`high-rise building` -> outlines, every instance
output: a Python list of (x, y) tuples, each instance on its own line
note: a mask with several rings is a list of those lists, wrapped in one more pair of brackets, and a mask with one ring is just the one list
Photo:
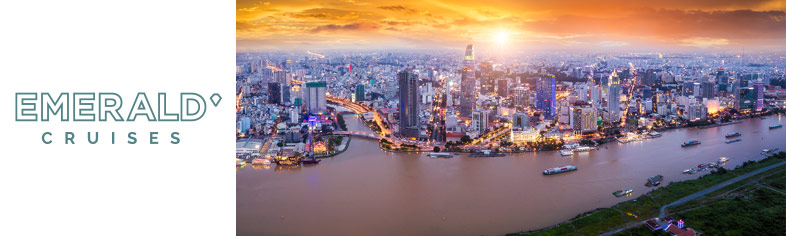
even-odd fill
[(602, 102), (602, 88), (600, 85), (596, 85), (592, 84), (589, 88), (590, 101), (593, 107), (600, 107)]
[(507, 98), (508, 96), (508, 80), (506, 79), (501, 79), (497, 80), (497, 95), (503, 98)]
[(292, 89), (291, 85), (285, 85), (281, 86), (281, 104), (286, 105), (291, 104), (291, 91)]
[(544, 115), (548, 117), (553, 117), (556, 112), (555, 108), (556, 92), (556, 83), (555, 76), (551, 75), (540, 75), (536, 80), (536, 107), (538, 111), (544, 112)]
[(609, 78), (609, 85), (608, 100), (607, 102), (608, 106), (607, 108), (611, 122), (617, 122), (621, 118), (619, 102), (620, 102), (620, 79), (618, 75), (617, 75), (615, 70)]
[(517, 107), (528, 107), (529, 105), (529, 94), (527, 93), (527, 89), (524, 87), (517, 87), (514, 89), (513, 100), (513, 105)]
[(290, 75), (287, 71), (281, 70), (276, 70), (272, 72), (275, 81), (283, 86), (290, 86), (291, 84), (291, 73)]
[(355, 101), (360, 102), (365, 101), (365, 87), (363, 84), (359, 84), (356, 86), (355, 93)]
[(418, 107), (418, 82), (417, 75), (409, 71), (401, 71), (398, 73), (399, 85), (399, 134), (404, 137), (416, 138), (419, 134)]
[(316, 82), (310, 82), (306, 83), (305, 89), (302, 89), (303, 94), (302, 97), (302, 103), (304, 110), (308, 113), (320, 113), (326, 111), (326, 93), (327, 85), (325, 81), (318, 81)]
[(524, 129), (529, 127), (530, 126), (529, 121), (529, 116), (524, 112), (519, 111), (511, 115), (511, 120), (512, 122), (511, 127), (515, 129)]
[(470, 118), (475, 105), (475, 100), (474, 87), (475, 89), (474, 55), (473, 44), (467, 45), (467, 46), (464, 58), (462, 72), (461, 70), (460, 100), (459, 117)]
[(754, 99), (755, 97), (754, 104), (754, 110), (758, 112), (763, 110), (764, 106), (764, 88), (763, 83), (759, 82), (754, 82), (753, 85)]
[(484, 61), (480, 63), (480, 73), (481, 91), (480, 89), (481, 94), (487, 95), (493, 93), (494, 91), (494, 82), (492, 74), (493, 72), (493, 66), (492, 62), (488, 61)]
[(280, 104), (281, 100), (281, 87), (279, 83), (271, 82), (272, 83), (268, 83), (268, 103), (271, 104)]
[(701, 97), (704, 98), (710, 99), (715, 97), (715, 85), (713, 82), (707, 81), (703, 81), (700, 86), (701, 88)]
[(753, 87), (749, 87), (747, 88), (742, 88), (739, 90), (737, 102), (735, 103), (735, 107), (738, 111), (743, 112), (750, 112), (754, 110), (755, 106), (755, 98), (756, 100), (755, 92)]
[(591, 107), (570, 107), (571, 116), (571, 128), (578, 133), (590, 132), (597, 130), (597, 113), (595, 109)]
[(488, 127), (489, 116), (490, 112), (487, 110), (475, 110), (477, 111), (473, 111), (472, 116), (471, 124), (473, 130), (478, 131), (478, 134), (481, 135), (485, 132)]

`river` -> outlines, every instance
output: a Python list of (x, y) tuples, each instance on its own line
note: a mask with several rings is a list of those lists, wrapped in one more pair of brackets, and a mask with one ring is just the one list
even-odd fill
[[(689, 128), (665, 131), (662, 137), (624, 144), (612, 143), (601, 146), (600, 150), (573, 154), (573, 158), (560, 156), (558, 152), (524, 153), (492, 158), (469, 158), (466, 154), (450, 159), (433, 159), (417, 153), (391, 153), (380, 150), (376, 141), (353, 136), (348, 151), (324, 160), (317, 165), (286, 169), (245, 167), (237, 171), (236, 183), (237, 234), (243, 235), (496, 235), (544, 228), (568, 220), (581, 213), (632, 199), (651, 190), (643, 184), (650, 175), (664, 175), (663, 186), (670, 182), (696, 178), (701, 175), (682, 175), (682, 170), (726, 156), (730, 160), (725, 166), (730, 169), (748, 160), (760, 160), (760, 150), (777, 147), (786, 150), (786, 128), (769, 130), (768, 126), (783, 122), (785, 117), (772, 116), (767, 119), (747, 119), (737, 124), (706, 129)], [(578, 171), (549, 176), (542, 175), (542, 170), (569, 164), (577, 166)], [(344, 117), (350, 130), (369, 131), (355, 115), (348, 115)], [(724, 134), (742, 132), (742, 142), (726, 144)], [(612, 195), (613, 190), (634, 188), (633, 196), (617, 198)], [(701, 145), (683, 148), (680, 143), (694, 139), (701, 140)]]

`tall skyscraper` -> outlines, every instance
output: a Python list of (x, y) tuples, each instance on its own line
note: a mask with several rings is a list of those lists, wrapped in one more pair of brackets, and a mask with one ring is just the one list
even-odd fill
[(755, 97), (754, 104), (755, 102), (754, 107), (755, 111), (762, 111), (764, 107), (764, 90), (763, 83), (759, 82), (755, 82), (753, 83), (754, 97)]
[(508, 80), (506, 79), (500, 79), (498, 80), (497, 81), (497, 90), (496, 90), (499, 97), (506, 98), (508, 97)]
[(363, 84), (359, 84), (356, 86), (355, 93), (355, 99), (358, 103), (359, 102), (365, 101), (365, 87)]
[(519, 111), (511, 115), (512, 127), (512, 128), (517, 129), (522, 129), (527, 128), (530, 126), (529, 121), (529, 116), (524, 112)]
[(578, 133), (580, 133), (597, 130), (597, 113), (595, 109), (590, 107), (571, 107), (570, 110), (571, 124), (571, 128)]
[(399, 85), (399, 132), (402, 137), (416, 137), (419, 135), (418, 106), (418, 82), (417, 75), (409, 71), (401, 71), (398, 73)]
[(464, 118), (470, 118), (475, 104), (475, 96), (474, 92), (475, 84), (474, 76), (475, 78), (474, 65), (474, 52), (473, 45), (469, 44), (466, 49), (463, 63), (463, 67), (461, 73), (461, 81), (460, 102), (459, 115)]
[(529, 94), (527, 93), (527, 89), (524, 87), (517, 87), (514, 89), (513, 100), (513, 105), (517, 107), (528, 107), (529, 105)]
[(591, 84), (589, 90), (590, 98), (590, 102), (591, 102), (593, 107), (597, 107), (598, 109), (601, 105), (602, 97), (602, 89), (600, 85)]
[(471, 124), (473, 130), (478, 131), (479, 136), (480, 135), (484, 134), (486, 129), (488, 128), (489, 116), (490, 112), (487, 110), (475, 110), (477, 111), (473, 111), (472, 116)]
[(620, 113), (620, 109), (619, 105), (620, 99), (620, 79), (615, 70), (609, 78), (609, 82), (608, 103), (607, 101), (608, 106), (607, 109), (609, 113), (609, 119), (613, 122), (617, 122), (621, 118)]
[(536, 80), (536, 107), (538, 111), (544, 112), (544, 115), (548, 117), (553, 117), (556, 112), (555, 108), (556, 92), (556, 78), (552, 75), (546, 75), (544, 74), (539, 76)]
[(310, 82), (306, 83), (306, 88), (301, 90), (303, 91), (302, 100), (303, 106), (305, 111), (309, 113), (320, 113), (326, 111), (326, 81), (319, 81), (317, 82)]
[(739, 90), (737, 103), (736, 101), (735, 106), (735, 107), (738, 111), (743, 112), (750, 112), (754, 110), (755, 106), (755, 102), (756, 98), (754, 89), (753, 87), (749, 87), (747, 88), (742, 88)]
[(480, 63), (480, 70), (481, 94), (487, 95), (493, 93), (494, 91), (494, 82), (492, 74), (493, 72), (493, 65), (491, 61), (484, 61)]
[(713, 82), (707, 81), (703, 81), (700, 86), (701, 88), (701, 97), (704, 98), (710, 99), (715, 97), (715, 85)]
[(280, 104), (281, 100), (281, 87), (279, 83), (271, 82), (272, 83), (268, 83), (268, 103), (271, 104)]

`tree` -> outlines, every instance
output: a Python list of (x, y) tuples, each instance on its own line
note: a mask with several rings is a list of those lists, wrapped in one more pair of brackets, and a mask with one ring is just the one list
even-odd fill
[(469, 143), (471, 140), (471, 138), (467, 135), (465, 135), (461, 137), (461, 142), (465, 143)]
[(439, 148), (441, 147), (435, 146), (433, 149), (434, 152), (440, 152), (441, 149)]
[(283, 147), (284, 145), (284, 143), (282, 142), (278, 142), (277, 145), (277, 147)]

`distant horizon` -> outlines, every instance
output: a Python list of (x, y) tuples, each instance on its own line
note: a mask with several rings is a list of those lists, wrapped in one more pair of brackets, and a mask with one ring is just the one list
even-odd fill
[(759, 52), (786, 51), (786, 1), (777, 0), (729, 1), (662, 1), (645, 4), (620, 0), (586, 1), (570, 0), (557, 2), (493, 0), (489, 1), (405, 1), (387, 2), (352, 0), (336, 1), (242, 1), (236, 4), (236, 52), (292, 50), (339, 50), (410, 49), (460, 48), (471, 43), (479, 47), (496, 48), (503, 52), (537, 50), (570, 50), (682, 52), (733, 51)]

